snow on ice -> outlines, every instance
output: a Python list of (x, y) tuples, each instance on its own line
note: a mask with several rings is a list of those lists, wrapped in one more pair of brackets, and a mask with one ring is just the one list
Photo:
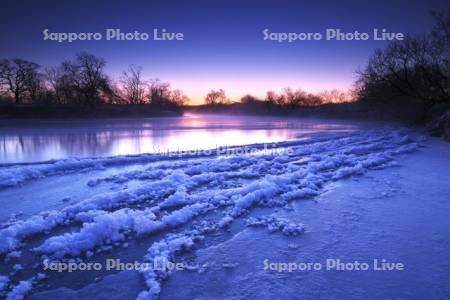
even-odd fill
[[(290, 148), (291, 152), (254, 152), (249, 154), (219, 155), (215, 154), (167, 156), (151, 154), (102, 158), (71, 159), (34, 164), (5, 165), (0, 168), (0, 189), (19, 188), (32, 180), (75, 173), (86, 173), (111, 167), (134, 165), (138, 168), (109, 176), (96, 178), (87, 182), (87, 189), (106, 184), (116, 188), (89, 197), (75, 203), (64, 203), (65, 207), (58, 210), (44, 211), (39, 214), (5, 223), (0, 228), (0, 254), (9, 273), (0, 276), (0, 293), (8, 299), (20, 299), (32, 290), (35, 281), (20, 277), (20, 272), (14, 272), (14, 264), (20, 264), (24, 252), (33, 257), (34, 263), (40, 265), (45, 258), (57, 261), (66, 261), (72, 259), (91, 259), (102, 250), (118, 248), (133, 251), (128, 241), (145, 235), (162, 234), (162, 238), (149, 246), (147, 254), (142, 260), (151, 262), (157, 259), (176, 260), (179, 254), (200, 245), (204, 236), (231, 226), (235, 219), (250, 214), (254, 207), (283, 207), (291, 201), (313, 197), (321, 192), (328, 183), (348, 177), (364, 174), (370, 170), (388, 167), (395, 164), (395, 156), (415, 151), (418, 147), (417, 143), (409, 137), (406, 130), (393, 131), (381, 129), (278, 143), (277, 147)], [(248, 226), (262, 226), (289, 236), (299, 235), (305, 230), (303, 225), (275, 215), (256, 218), (249, 216), (246, 221)], [(138, 299), (155, 299), (161, 291), (161, 283), (170, 273), (148, 270), (142, 272), (148, 289), (139, 294)], [(131, 181), (136, 183), (128, 188), (124, 184)], [(33, 246), (29, 245), (30, 238), (35, 238)], [(214, 215), (213, 221), (206, 221), (208, 217)], [(263, 145), (252, 145), (259, 150)], [(194, 229), (192, 221), (197, 222)]]

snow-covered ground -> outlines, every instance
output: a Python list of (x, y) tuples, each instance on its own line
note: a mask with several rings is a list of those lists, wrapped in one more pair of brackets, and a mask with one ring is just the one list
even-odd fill
[[(449, 296), (448, 280), (450, 235), (449, 231), (450, 187), (446, 181), (450, 174), (450, 148), (445, 142), (427, 140), (409, 129), (363, 129), (345, 133), (327, 133), (270, 145), (256, 144), (233, 148), (227, 153), (212, 151), (177, 154), (149, 154), (60, 160), (44, 163), (8, 165), (0, 168), (0, 196), (8, 214), (21, 207), (22, 212), (5, 219), (0, 230), (0, 292), (6, 299), (19, 299), (26, 294), (32, 299), (150, 299), (275, 298), (422, 298), (426, 296), (444, 298)], [(404, 264), (404, 271), (355, 271), (297, 270), (290, 272), (264, 267), (269, 261), (280, 267), (285, 263), (323, 263), (328, 259), (365, 262), (381, 259)], [(105, 263), (107, 259), (154, 264), (164, 261), (181, 264), (182, 270), (146, 268), (137, 271), (101, 270), (62, 272), (44, 268), (49, 264)], [(27, 203), (27, 196), (32, 194), (34, 203)]]

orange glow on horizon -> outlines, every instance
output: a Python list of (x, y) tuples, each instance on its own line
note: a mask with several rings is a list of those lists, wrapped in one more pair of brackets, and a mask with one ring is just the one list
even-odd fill
[[(204, 73), (191, 72), (193, 73), (180, 72), (163, 74), (159, 77), (161, 80), (169, 83), (173, 89), (181, 89), (190, 99), (189, 105), (199, 105), (204, 104), (204, 100), (207, 94), (211, 90), (223, 89), (228, 99), (232, 101), (239, 101), (244, 95), (249, 94), (261, 99), (265, 99), (267, 91), (273, 91), (280, 94), (287, 86), (295, 90), (300, 89), (306, 92), (315, 94), (328, 90), (339, 89), (337, 90), (346, 91), (351, 88), (354, 82), (354, 78), (340, 74), (318, 70), (307, 74), (300, 72), (293, 73), (288, 71), (275, 74), (261, 73), (249, 71), (231, 72), (229, 70), (221, 72), (216, 71)], [(143, 76), (147, 78), (155, 78), (154, 74), (148, 73)]]
[(301, 89), (308, 93), (316, 94), (325, 91), (330, 91), (336, 89), (342, 91), (347, 91), (351, 88), (351, 84), (347, 85), (333, 86), (311, 89), (304, 88), (300, 86), (286, 85), (280, 88), (267, 88), (264, 90), (228, 90), (220, 86), (216, 88), (211, 88), (203, 92), (189, 92), (189, 89), (179, 88), (186, 93), (190, 100), (187, 105), (191, 106), (200, 105), (204, 104), (206, 95), (210, 90), (217, 90), (221, 88), (224, 90), (228, 99), (233, 102), (239, 102), (242, 97), (248, 94), (252, 95), (259, 99), (264, 100), (268, 91), (273, 91), (276, 93), (281, 93), (286, 87), (290, 87), (294, 90)]
[(211, 90), (223, 89), (228, 99), (232, 101), (238, 101), (244, 96), (248, 94), (252, 95), (260, 99), (265, 99), (267, 91), (273, 91), (280, 94), (287, 86), (295, 90), (300, 89), (308, 93), (316, 94), (328, 90), (337, 89), (343, 91), (349, 90), (353, 84), (353, 78), (349, 78), (345, 76), (339, 76), (335, 74), (311, 74), (311, 76), (293, 76), (289, 74), (277, 76), (266, 76), (260, 75), (242, 77), (242, 75), (234, 77), (224, 75), (219, 78), (213, 76), (207, 79), (203, 76), (195, 77), (189, 79), (183, 78), (175, 78), (172, 80), (168, 80), (172, 87), (183, 91), (191, 100), (189, 105), (198, 105), (203, 104), (207, 93)]

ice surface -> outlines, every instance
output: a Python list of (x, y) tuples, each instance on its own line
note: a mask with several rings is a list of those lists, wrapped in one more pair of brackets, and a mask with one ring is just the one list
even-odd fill
[(294, 236), (299, 235), (304, 232), (305, 228), (303, 224), (293, 222), (288, 219), (275, 216), (271, 215), (272, 216), (260, 217), (255, 218), (253, 217), (246, 219), (247, 226), (254, 227), (267, 227), (270, 232), (280, 231), (284, 234), (288, 236)]
[(12, 290), (7, 294), (6, 299), (7, 300), (21, 300), (31, 291), (32, 287), (32, 282), (30, 281), (21, 281), (15, 286), (14, 286)]
[[(225, 155), (211, 154), (167, 156), (149, 154), (101, 158), (69, 159), (38, 164), (23, 164), (6, 166), (0, 169), (0, 188), (7, 189), (25, 187), (29, 182), (78, 174), (92, 174), (96, 171), (119, 166), (135, 166), (134, 170), (126, 170), (110, 175), (90, 179), (86, 184), (94, 194), (74, 203), (66, 202), (63, 207), (5, 223), (0, 230), (0, 254), (10, 258), (5, 273), (13, 284), (8, 283), (8, 297), (19, 297), (30, 291), (32, 282), (13, 272), (13, 265), (21, 262), (25, 252), (27, 258), (25, 267), (41, 265), (44, 258), (49, 258), (54, 261), (85, 260), (94, 260), (100, 252), (122, 249), (133, 252), (132, 242), (154, 236), (159, 237), (149, 245), (143, 261), (152, 262), (159, 259), (176, 260), (184, 253), (195, 248), (207, 236), (213, 233), (219, 234), (231, 226), (235, 220), (250, 215), (255, 208), (287, 207), (294, 200), (311, 198), (321, 194), (327, 186), (341, 179), (362, 175), (371, 170), (394, 166), (396, 156), (416, 151), (419, 145), (411, 138), (407, 130), (378, 129), (345, 134), (321, 136), (305, 140), (283, 142), (268, 146), (281, 151), (264, 151), (264, 145), (249, 145), (260, 152)], [(247, 226), (265, 226), (272, 232), (279, 232), (290, 237), (300, 235), (305, 230), (303, 225), (275, 215), (247, 218)], [(148, 270), (142, 272), (148, 288), (139, 294), (139, 299), (154, 299), (160, 294), (162, 281), (171, 273)], [(95, 194), (98, 186), (106, 186), (110, 188)]]

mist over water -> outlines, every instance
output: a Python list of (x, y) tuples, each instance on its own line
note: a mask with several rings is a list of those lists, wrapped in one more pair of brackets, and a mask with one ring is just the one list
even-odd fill
[(310, 135), (325, 132), (333, 132), (352, 131), (365, 126), (360, 123), (354, 123), (333, 120), (313, 119), (304, 119), (285, 117), (187, 114), (182, 117), (144, 118), (136, 119), (58, 120), (4, 120), (0, 122), (0, 163), (12, 163), (35, 162), (72, 157), (81, 157), (108, 156), (175, 151), (213, 149), (217, 147), (240, 145), (258, 143), (268, 143), (302, 138), (306, 138)]

